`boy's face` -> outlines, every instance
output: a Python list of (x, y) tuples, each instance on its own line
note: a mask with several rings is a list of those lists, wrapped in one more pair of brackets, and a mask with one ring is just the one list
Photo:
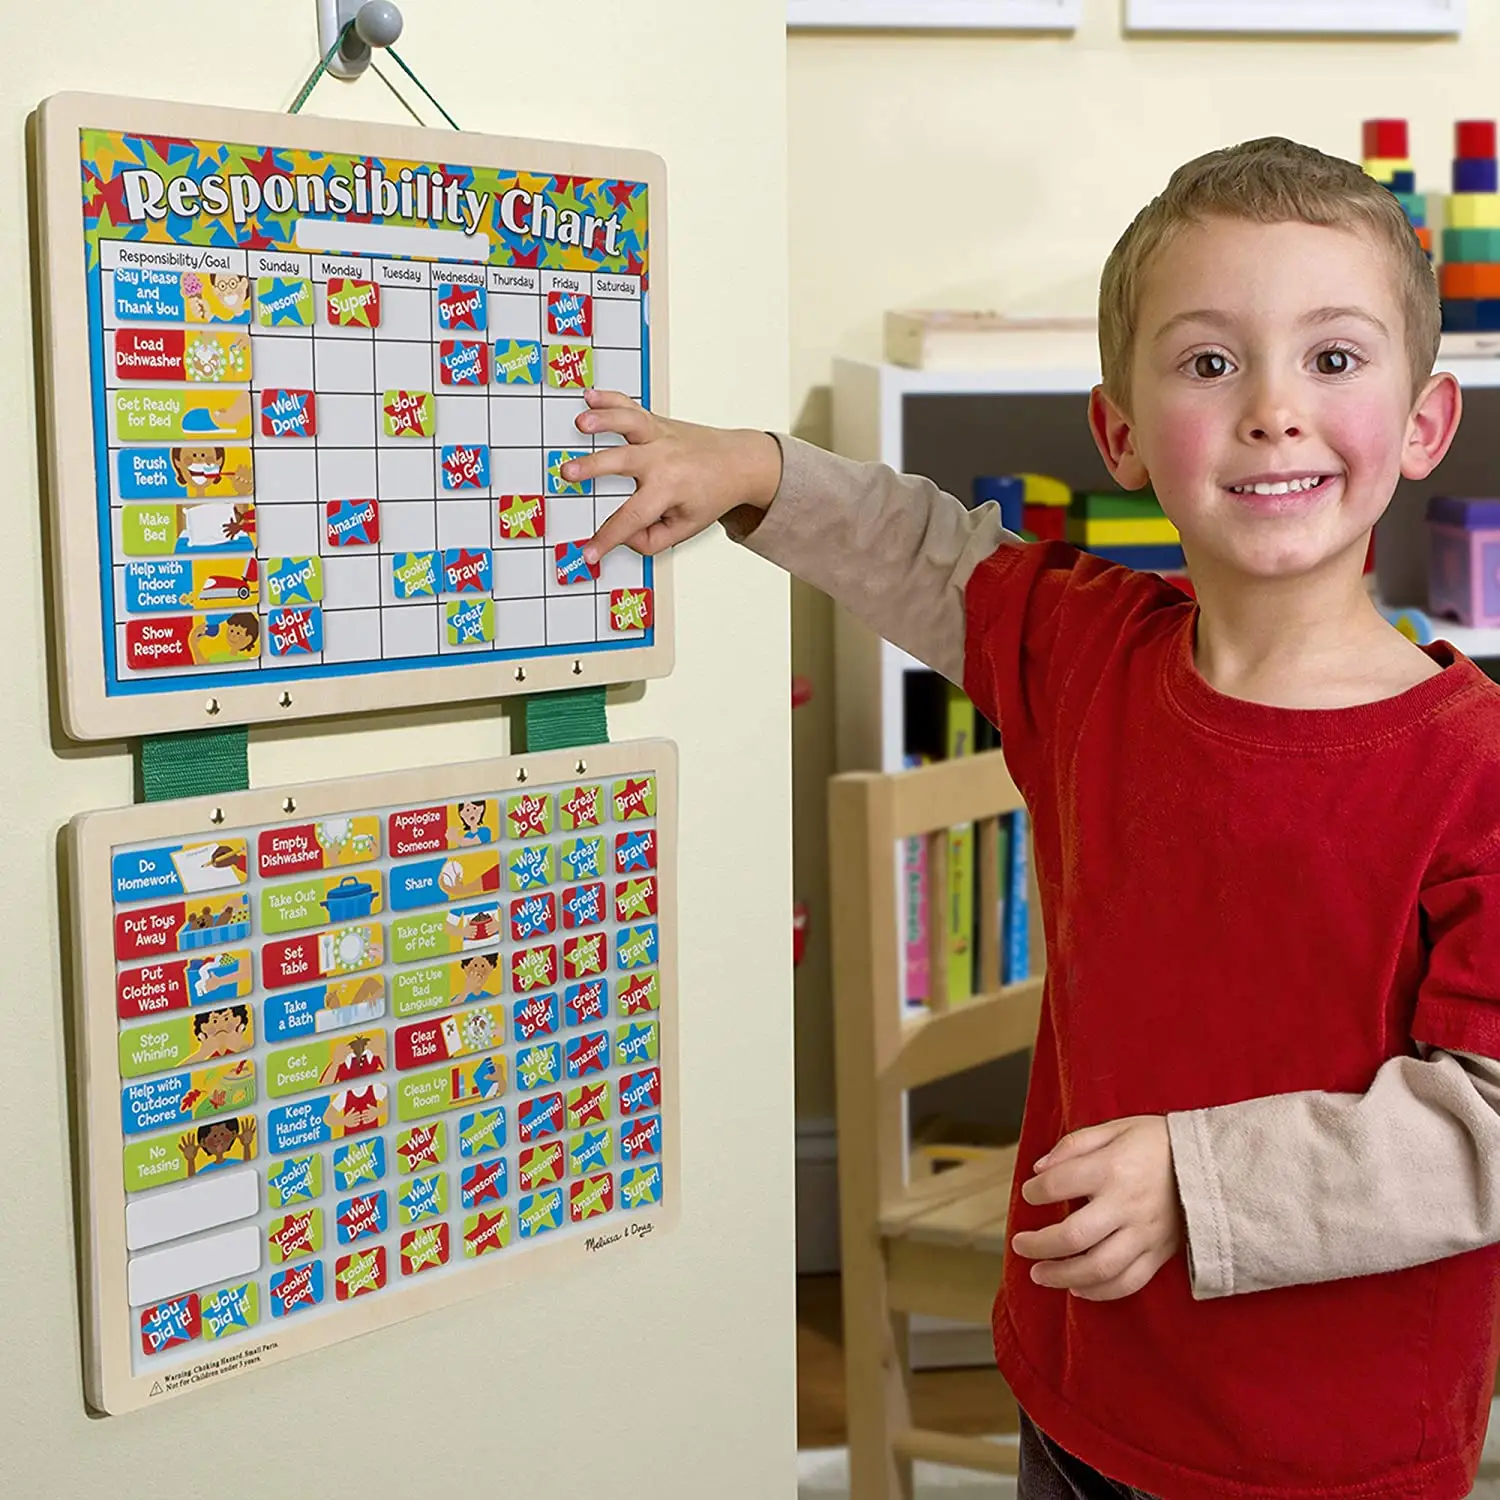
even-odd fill
[(1117, 479), (1131, 489), (1150, 481), (1165, 512), (1181, 532), (1193, 575), (1263, 580), (1362, 570), (1368, 532), (1388, 504), (1398, 477), (1425, 478), (1446, 451), (1458, 419), (1457, 385), (1449, 376), (1434, 377), (1413, 402), (1402, 305), (1388, 251), (1343, 230), (1293, 222), (1267, 225), (1218, 219), (1182, 229), (1150, 265), (1143, 286), (1132, 368), (1131, 414), (1097, 394), (1090, 410), (1096, 438)]

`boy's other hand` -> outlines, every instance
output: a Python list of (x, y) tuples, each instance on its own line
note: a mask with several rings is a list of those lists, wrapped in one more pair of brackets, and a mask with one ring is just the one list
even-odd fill
[(622, 543), (643, 554), (655, 554), (700, 532), (732, 510), (747, 505), (763, 510), (769, 506), (780, 484), (781, 462), (779, 445), (769, 434), (746, 429), (732, 430), (700, 426), (655, 415), (621, 392), (590, 390), (585, 394), (589, 409), (574, 419), (580, 431), (591, 434), (613, 433), (626, 438), (625, 444), (606, 447), (562, 466), (567, 480), (593, 480), (605, 475), (625, 475), (635, 480), (635, 491), (585, 546), (584, 555), (591, 565)]
[(1020, 1232), (1011, 1238), (1015, 1253), (1037, 1262), (1030, 1270), (1034, 1283), (1066, 1290), (1088, 1300), (1114, 1300), (1136, 1293), (1182, 1247), (1183, 1233), (1166, 1119), (1162, 1116), (1136, 1116), (1082, 1129), (1065, 1137), (1035, 1164), (1034, 1173), (1021, 1187), (1024, 1201), (1038, 1205), (1086, 1200), (1060, 1221), (1041, 1230)]

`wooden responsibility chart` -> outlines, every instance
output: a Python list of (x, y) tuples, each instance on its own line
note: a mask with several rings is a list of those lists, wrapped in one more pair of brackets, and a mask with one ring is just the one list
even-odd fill
[(594, 445), (573, 425), (588, 387), (619, 388), (653, 406), (665, 391), (663, 165), (647, 153), (90, 96), (55, 96), (40, 109), (43, 271), (57, 611), (63, 646), (65, 727), (75, 738), (108, 738), (635, 680), (671, 670), (671, 561), (619, 550), (591, 569), (580, 546), (631, 491), (629, 479), (570, 482), (561, 466)]
[(679, 1157), (675, 892), (676, 760), (670, 743), (647, 741), (85, 813), (71, 824), (84, 1136), (82, 1149), (89, 1400), (105, 1412), (125, 1411), (571, 1261), (639, 1253), (677, 1214)]

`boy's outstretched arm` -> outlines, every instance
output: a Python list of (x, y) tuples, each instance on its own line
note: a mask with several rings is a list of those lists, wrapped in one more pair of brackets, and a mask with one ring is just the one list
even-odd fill
[(583, 433), (613, 433), (627, 440), (565, 465), (564, 476), (574, 480), (621, 474), (634, 480), (637, 488), (584, 549), (592, 562), (619, 544), (650, 554), (693, 536), (720, 519), (733, 539), (824, 591), (876, 631), (956, 683), (963, 683), (965, 620), (964, 591), (975, 568), (1003, 542), (1020, 540), (1002, 528), (995, 505), (972, 511), (928, 481), (835, 456), (799, 440), (746, 430), (719, 430), (661, 418), (617, 393), (594, 391), (576, 423)]

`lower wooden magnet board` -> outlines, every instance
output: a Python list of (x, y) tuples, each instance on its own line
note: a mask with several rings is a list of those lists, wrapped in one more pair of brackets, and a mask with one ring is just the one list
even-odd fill
[(675, 748), (667, 742), (640, 742), (86, 813), (71, 826), (79, 964), (89, 1401), (116, 1414), (594, 1254), (627, 1254), (676, 1217), (678, 1170), (675, 947)]

